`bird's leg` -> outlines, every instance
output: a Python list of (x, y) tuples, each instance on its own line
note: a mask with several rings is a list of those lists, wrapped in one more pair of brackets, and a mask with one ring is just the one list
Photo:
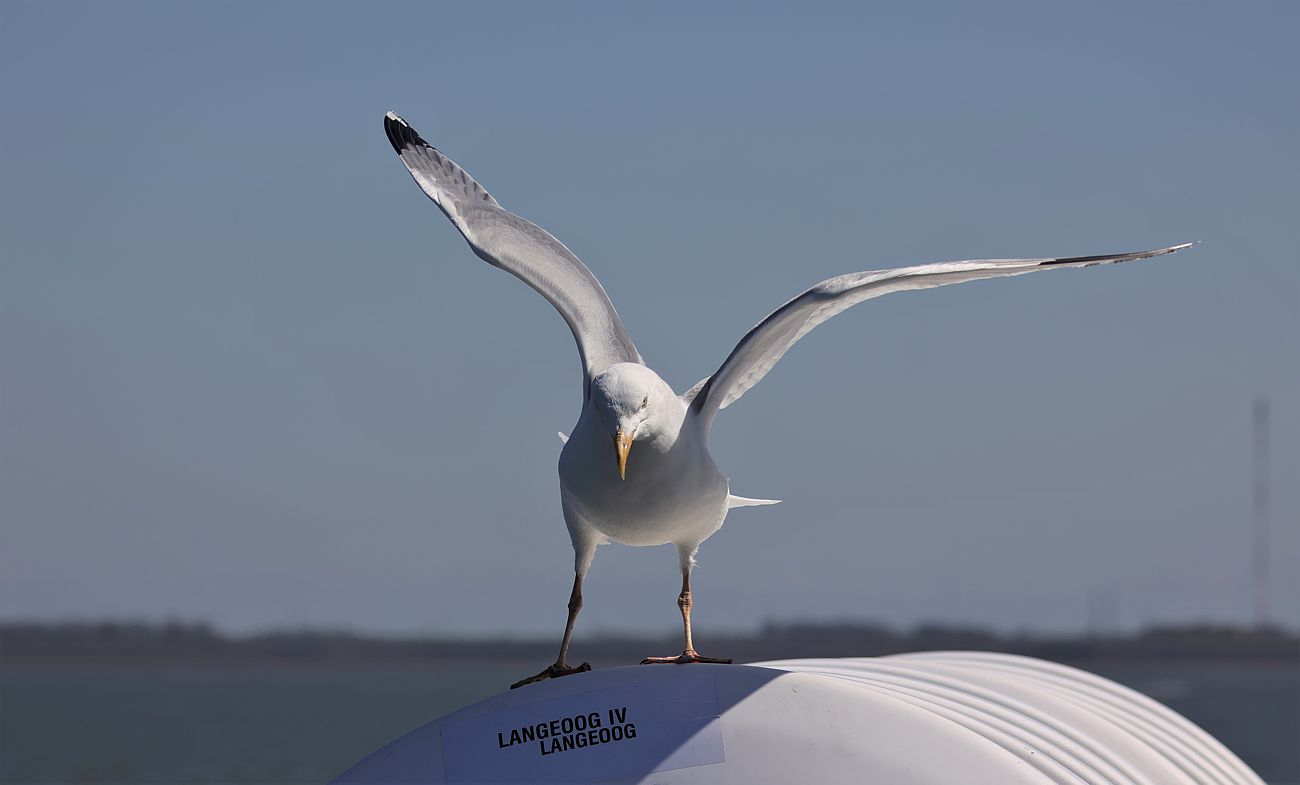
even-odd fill
[(539, 673), (512, 684), (511, 689), (550, 678), (555, 678), (592, 670), (590, 665), (587, 661), (574, 668), (567, 665), (567, 655), (577, 616), (582, 606), (582, 573), (576, 573), (568, 605), (568, 614), (565, 631), (556, 662)]
[(726, 659), (703, 657), (696, 652), (693, 645), (691, 621), (692, 598), (689, 579), (690, 575), (690, 568), (687, 564), (683, 569), (683, 580), (681, 592), (678, 599), (678, 605), (683, 619), (685, 646), (683, 653), (679, 656), (657, 657), (649, 657), (642, 660), (640, 664), (656, 664), (669, 663), (676, 664), (699, 663), (731, 664), (732, 659)]
[[(582, 607), (583, 602), (581, 589), (582, 585), (582, 574), (576, 574), (568, 605), (568, 613), (565, 630), (557, 659), (556, 666), (562, 669), (567, 669), (567, 655), (575, 625), (577, 616)], [(585, 662), (580, 669), (589, 670), (589, 666)]]
[(684, 653), (694, 653), (690, 616), (692, 604), (692, 600), (688, 572), (684, 572), (682, 589), (678, 599), (679, 608), (683, 619), (685, 644)]

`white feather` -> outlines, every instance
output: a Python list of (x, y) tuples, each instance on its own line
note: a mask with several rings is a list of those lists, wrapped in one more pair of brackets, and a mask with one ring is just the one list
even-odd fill
[(781, 503), (781, 500), (760, 499), (743, 497), (729, 494), (727, 498), (727, 505), (728, 509), (741, 507), (760, 506), (767, 506)]

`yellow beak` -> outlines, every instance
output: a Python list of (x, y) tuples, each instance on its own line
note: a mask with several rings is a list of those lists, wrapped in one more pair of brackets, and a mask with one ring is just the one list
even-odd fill
[(619, 428), (615, 437), (615, 441), (620, 478), (625, 479), (627, 459), (632, 445), (634, 433), (628, 433)]

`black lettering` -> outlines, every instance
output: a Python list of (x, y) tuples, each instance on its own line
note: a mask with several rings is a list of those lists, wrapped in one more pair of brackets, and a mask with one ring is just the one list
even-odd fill
[(588, 748), (595, 745), (634, 739), (638, 736), (635, 723), (625, 722), (628, 707), (607, 709), (606, 713), (611, 722), (606, 728), (600, 713), (577, 714), (572, 716), (512, 729), (507, 740), (504, 732), (497, 732), (498, 749), (503, 749), (535, 740), (538, 744), (539, 753), (544, 756), (559, 752)]
[(504, 742), (504, 740), (501, 733), (499, 731), (498, 738), (499, 748), (504, 748), (507, 746)]

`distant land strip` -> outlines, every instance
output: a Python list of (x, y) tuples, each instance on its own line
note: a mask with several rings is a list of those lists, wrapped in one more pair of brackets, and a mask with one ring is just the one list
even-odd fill
[[(155, 623), (121, 621), (33, 622), (0, 622), (0, 663), (96, 663), (100, 662), (193, 663), (432, 663), (462, 661), (542, 661), (554, 657), (556, 642), (547, 638), (394, 637), (325, 630), (284, 630), (241, 636), (225, 634), (205, 623), (176, 621)], [(976, 650), (1014, 653), (1068, 663), (1206, 661), (1300, 663), (1300, 633), (1276, 627), (1251, 628), (1202, 624), (1151, 627), (1132, 634), (1051, 635), (1028, 633), (1004, 634), (974, 627), (922, 625), (906, 631), (871, 623), (772, 623), (748, 634), (710, 635), (704, 643), (710, 652), (722, 652), (740, 662), (787, 658), (869, 656), (932, 650)], [(648, 654), (666, 654), (681, 648), (678, 634), (658, 636), (598, 635), (575, 641), (577, 657), (601, 664), (636, 661)]]

